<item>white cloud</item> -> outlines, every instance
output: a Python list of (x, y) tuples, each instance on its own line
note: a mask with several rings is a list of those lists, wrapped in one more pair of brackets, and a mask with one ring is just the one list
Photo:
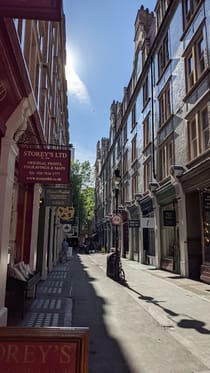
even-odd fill
[(74, 66), (73, 67), (72, 57), (68, 49), (67, 50), (67, 57), (66, 72), (66, 76), (69, 94), (73, 96), (80, 102), (89, 106), (90, 106), (90, 97), (87, 88), (85, 84), (80, 78), (76, 72)]

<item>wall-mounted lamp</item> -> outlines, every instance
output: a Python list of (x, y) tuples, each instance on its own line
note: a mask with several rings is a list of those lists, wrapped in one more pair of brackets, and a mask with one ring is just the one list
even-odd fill
[(143, 195), (139, 193), (138, 193), (136, 194), (135, 195), (135, 200), (139, 202), (143, 197)]
[(149, 190), (152, 192), (156, 191), (160, 186), (158, 182), (150, 182), (149, 185)]
[(178, 165), (171, 165), (170, 168), (170, 174), (174, 177), (178, 177), (182, 175), (186, 170), (186, 168), (182, 166)]

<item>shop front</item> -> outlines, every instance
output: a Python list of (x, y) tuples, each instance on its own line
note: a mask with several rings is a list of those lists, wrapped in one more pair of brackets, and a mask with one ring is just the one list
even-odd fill
[(210, 229), (210, 178), (209, 172), (210, 168), (210, 159), (209, 157), (196, 164), (183, 175), (180, 180), (184, 192), (186, 196), (186, 221), (188, 258), (189, 278), (196, 280), (201, 280), (207, 283), (210, 283)]
[(178, 205), (176, 197), (176, 191), (174, 186), (170, 183), (164, 186), (164, 187), (157, 191), (156, 196), (159, 207), (160, 237), (160, 268), (164, 269), (171, 272), (180, 273), (180, 256), (179, 233), (179, 226)]
[(140, 262), (140, 231), (139, 226), (140, 228), (140, 217), (138, 205), (134, 204), (129, 207), (128, 231), (129, 231), (129, 259), (132, 260)]
[(142, 214), (141, 220), (141, 224), (143, 243), (143, 263), (148, 264), (155, 265), (155, 245), (154, 224), (154, 211), (152, 199), (149, 195), (146, 198), (140, 201), (140, 205)]

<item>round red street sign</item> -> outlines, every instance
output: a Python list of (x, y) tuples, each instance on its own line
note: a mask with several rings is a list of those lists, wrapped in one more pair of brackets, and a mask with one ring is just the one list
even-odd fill
[(112, 224), (115, 225), (120, 225), (122, 221), (122, 219), (121, 215), (113, 215), (112, 220)]

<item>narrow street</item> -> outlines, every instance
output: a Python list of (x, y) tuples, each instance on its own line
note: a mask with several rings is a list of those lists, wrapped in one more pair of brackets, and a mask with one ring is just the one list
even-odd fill
[(169, 273), (160, 271), (123, 259), (123, 265), (128, 283), (126, 288), (106, 276), (106, 255), (98, 254), (85, 255), (79, 254), (72, 258), (70, 278), (71, 279), (73, 307), (72, 314), (72, 326), (83, 327), (90, 327), (89, 373), (146, 373), (151, 372), (156, 373), (165, 372), (170, 373), (210, 372), (210, 358), (209, 354), (210, 336), (210, 317), (209, 312), (210, 286), (208, 285), (174, 277)]

